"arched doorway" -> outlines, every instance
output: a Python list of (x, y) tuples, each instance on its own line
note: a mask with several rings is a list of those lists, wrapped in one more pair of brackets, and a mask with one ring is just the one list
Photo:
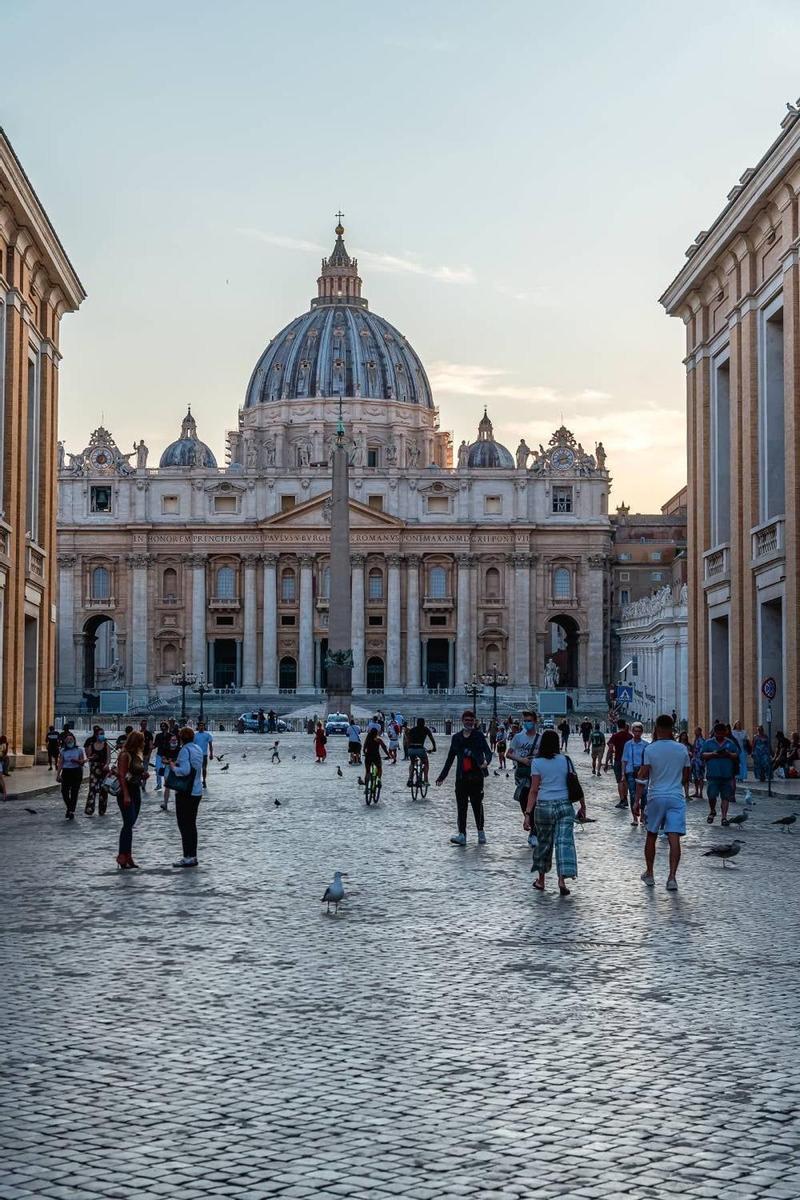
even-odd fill
[(279, 665), (279, 688), (282, 690), (295, 690), (297, 685), (297, 664), (295, 659), (289, 656), (281, 658)]
[(88, 618), (83, 629), (84, 653), (83, 692), (95, 692), (101, 688), (118, 686), (122, 681), (122, 670), (117, 653), (116, 627), (112, 618), (104, 613)]
[(383, 691), (384, 687), (384, 663), (382, 659), (378, 657), (372, 657), (367, 660), (366, 667), (366, 681), (367, 689), (373, 691)]
[(541, 665), (542, 677), (548, 659), (552, 657), (558, 668), (558, 687), (563, 688), (578, 687), (578, 664), (579, 628), (575, 620), (567, 614), (560, 614), (549, 619), (547, 637), (545, 641), (545, 652), (544, 661)]

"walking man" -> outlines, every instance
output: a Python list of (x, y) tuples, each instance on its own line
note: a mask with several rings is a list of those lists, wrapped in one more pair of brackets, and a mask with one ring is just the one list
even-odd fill
[(639, 722), (634, 722), (631, 727), (632, 737), (625, 743), (622, 753), (622, 778), (625, 791), (623, 799), (627, 796), (632, 818), (632, 826), (637, 827), (640, 822), (644, 827), (647, 795), (646, 784), (639, 803), (639, 811), (637, 815), (636, 781), (639, 770), (644, 765), (644, 756), (647, 745), (643, 740), (643, 725)]
[(202, 797), (202, 776), (203, 756), (200, 747), (195, 743), (193, 731), (187, 727), (180, 730), (179, 735), (180, 748), (173, 764), (173, 773), (177, 778), (187, 780), (181, 790), (175, 790), (175, 807), (177, 823), (181, 834), (183, 854), (181, 859), (172, 864), (179, 868), (188, 868), (197, 867), (197, 815), (200, 801)]
[(441, 786), (448, 774), (454, 759), (456, 763), (455, 793), (457, 805), (458, 833), (450, 838), (451, 844), (466, 846), (466, 827), (468, 807), (471, 806), (478, 834), (478, 844), (485, 844), (483, 797), (484, 783), (492, 757), (492, 752), (484, 735), (476, 726), (475, 712), (467, 710), (462, 713), (462, 729), (452, 736), (449, 751), (436, 785)]
[(558, 731), (560, 735), (561, 752), (566, 753), (568, 747), (568, 743), (570, 731), (570, 726), (568, 720), (565, 718), (558, 726)]
[(640, 877), (647, 887), (654, 886), (654, 866), (658, 835), (662, 830), (666, 833), (669, 845), (669, 873), (666, 884), (667, 891), (678, 891), (676, 876), (681, 854), (680, 838), (686, 833), (686, 812), (685, 789), (691, 773), (690, 761), (686, 746), (674, 740), (674, 724), (671, 715), (663, 714), (656, 719), (652, 743), (645, 747), (643, 764), (637, 774), (635, 816), (638, 820), (645, 787), (648, 792), (646, 813), (645, 870)]
[(702, 758), (705, 764), (709, 813), (706, 823), (713, 824), (716, 816), (716, 804), (718, 797), (721, 802), (721, 822), (723, 826), (728, 826), (728, 812), (730, 801), (734, 798), (735, 786), (734, 780), (739, 764), (739, 748), (737, 743), (727, 736), (725, 724), (719, 721), (714, 724), (713, 731), (714, 736), (704, 742), (702, 749)]
[(631, 738), (627, 723), (623, 718), (617, 721), (617, 731), (608, 738), (605, 768), (611, 763), (617, 784), (619, 799), (616, 808), (625, 808), (627, 804), (625, 792), (625, 783), (623, 771), (623, 751), (626, 744)]
[(204, 790), (207, 786), (207, 770), (209, 759), (213, 760), (214, 756), (213, 751), (213, 742), (211, 733), (206, 729), (206, 725), (204, 721), (198, 721), (197, 727), (194, 737), (194, 744), (198, 746), (202, 753), (202, 786)]
[(595, 722), (590, 737), (592, 775), (600, 776), (603, 756), (606, 744), (606, 739), (600, 728), (599, 722)]
[(580, 725), (580, 732), (583, 742), (584, 752), (588, 754), (590, 751), (590, 742), (592, 731), (592, 722), (585, 718)]

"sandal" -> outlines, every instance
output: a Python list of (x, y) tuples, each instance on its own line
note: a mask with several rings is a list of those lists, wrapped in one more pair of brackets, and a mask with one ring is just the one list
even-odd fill
[(545, 887), (545, 883), (537, 880), (533, 884), (533, 889), (544, 893)]
[(705, 819), (707, 820), (707, 824), (712, 825), (714, 822), (716, 814), (711, 814)]
[(560, 885), (559, 888), (559, 894), (562, 896), (568, 896), (571, 894), (570, 890), (566, 886)]

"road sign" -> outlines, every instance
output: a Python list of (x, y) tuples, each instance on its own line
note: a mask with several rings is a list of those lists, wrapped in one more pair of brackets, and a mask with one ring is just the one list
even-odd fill
[(633, 704), (633, 684), (618, 684), (616, 687), (616, 700), (617, 704)]
[(768, 676), (763, 681), (761, 687), (761, 691), (763, 695), (768, 701), (772, 701), (776, 697), (777, 691), (777, 683), (774, 677)]

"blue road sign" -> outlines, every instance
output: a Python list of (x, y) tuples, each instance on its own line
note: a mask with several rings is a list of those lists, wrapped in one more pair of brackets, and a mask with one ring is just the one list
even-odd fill
[(631, 704), (633, 701), (633, 693), (634, 689), (632, 684), (618, 684), (616, 687), (616, 700), (618, 704)]
[(768, 701), (772, 701), (775, 697), (777, 693), (777, 683), (774, 677), (767, 677), (762, 681), (761, 692)]

